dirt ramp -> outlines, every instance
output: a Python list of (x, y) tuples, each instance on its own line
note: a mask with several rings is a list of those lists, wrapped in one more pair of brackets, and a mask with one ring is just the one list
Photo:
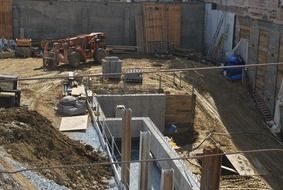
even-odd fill
[[(0, 112), (0, 131), (1, 135), (0, 139), (0, 143), (13, 158), (18, 161), (23, 163), (28, 167), (38, 167), (58, 165), (77, 164), (86, 164), (98, 162), (109, 161), (102, 153), (92, 149), (89, 145), (84, 145), (76, 141), (70, 139), (61, 133), (52, 126), (50, 121), (36, 112), (21, 108), (14, 108), (12, 109), (2, 109)], [(88, 168), (72, 168), (38, 171), (43, 175), (49, 179), (53, 180), (57, 183), (73, 189), (105, 189), (107, 185), (107, 181), (112, 175), (112, 171), (110, 166), (92, 166)]]

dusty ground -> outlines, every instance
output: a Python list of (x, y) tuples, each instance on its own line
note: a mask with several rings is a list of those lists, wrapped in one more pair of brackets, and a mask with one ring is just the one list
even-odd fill
[[(194, 127), (198, 135), (194, 144), (182, 147), (179, 154), (186, 154), (189, 149), (190, 154), (201, 153), (204, 147), (209, 146), (220, 146), (223, 151), (229, 152), (239, 150), (244, 150), (264, 148), (283, 148), (272, 136), (263, 124), (261, 115), (257, 110), (244, 85), (226, 80), (218, 70), (210, 71), (192, 72), (184, 74), (186, 82), (179, 83), (178, 76), (173, 83), (173, 76), (168, 74), (162, 74), (161, 81), (162, 92), (169, 93), (186, 93), (190, 94), (192, 90), (191, 79), (193, 78), (195, 85), (197, 97), (196, 117)], [(222, 176), (221, 189), (280, 189), (281, 185), (283, 170), (282, 166), (283, 160), (283, 155), (279, 153), (259, 153), (255, 154), (245, 155), (253, 166), (256, 176)], [(35, 110), (49, 118), (57, 128), (59, 124), (58, 117), (54, 117), (55, 112), (54, 108), (62, 93), (62, 81), (58, 80), (47, 81), (29, 81), (21, 82), (21, 86), (23, 90), (23, 103), (29, 105), (31, 109)], [(0, 60), (0, 66), (1, 74), (8, 73), (13, 74), (17, 74), (22, 77), (33, 76), (49, 76), (63, 74), (71, 69), (64, 67), (54, 71), (45, 71), (41, 69), (41, 59), (9, 59), (7, 60)], [(154, 74), (144, 75), (145, 79), (143, 85), (125, 85), (121, 82), (104, 80), (104, 81), (92, 79), (92, 87), (98, 93), (145, 92), (160, 92), (159, 87), (159, 82), (160, 76)], [(132, 67), (141, 67), (146, 70), (162, 68), (179, 68), (209, 66), (195, 62), (180, 58), (175, 58), (168, 60), (163, 60), (144, 58), (139, 59), (131, 58), (123, 58), (123, 68)], [(101, 72), (101, 67), (87, 64), (77, 70), (77, 72), (90, 73), (97, 73)], [(190, 160), (187, 165), (196, 175), (200, 176), (200, 169), (196, 160)], [(205, 139), (211, 133), (211, 138)], [(198, 146), (201, 141), (205, 142)], [(241, 167), (246, 167), (244, 163)]]
[[(29, 167), (56, 166), (60, 165), (77, 164), (81, 163), (88, 164), (98, 162), (105, 162), (109, 160), (99, 152), (95, 151), (88, 145), (83, 145), (76, 141), (71, 140), (66, 136), (60, 133), (51, 125), (50, 121), (36, 112), (21, 108), (11, 109), (2, 109), (0, 113), (0, 134), (1, 132), (0, 142), (1, 146), (17, 161)], [(53, 180), (58, 184), (74, 189), (105, 189), (107, 186), (107, 181), (112, 175), (112, 170), (110, 166), (91, 166), (93, 167), (77, 168), (67, 168), (51, 170), (44, 170), (38, 171), (48, 179)]]

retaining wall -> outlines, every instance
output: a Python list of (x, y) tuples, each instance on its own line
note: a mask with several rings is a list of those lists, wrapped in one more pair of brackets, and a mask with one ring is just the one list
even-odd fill
[[(108, 2), (97, 2), (84, 0), (78, 1), (73, 0), (67, 1), (13, 0), (13, 27), (14, 39), (22, 36), (36, 40), (60, 38), (77, 35), (79, 34), (100, 31), (105, 32), (107, 36), (106, 44), (117, 45), (136, 45), (136, 37), (135, 16), (142, 15), (142, 3)], [(203, 41), (204, 3), (181, 3), (182, 9), (181, 43), (181, 46), (185, 48), (193, 48), (201, 51), (203, 47)]]

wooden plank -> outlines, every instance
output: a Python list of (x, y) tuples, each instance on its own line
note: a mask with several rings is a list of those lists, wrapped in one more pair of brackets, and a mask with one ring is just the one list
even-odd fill
[(0, 38), (8, 38), (8, 39), (12, 38), (12, 0), (0, 0)]
[(122, 151), (121, 157), (122, 161), (127, 162), (127, 163), (122, 164), (121, 169), (121, 182), (125, 185), (125, 189), (128, 190), (130, 189), (130, 165), (129, 161), (131, 161), (131, 136), (132, 118), (132, 111), (131, 109), (127, 109), (125, 112), (124, 116), (122, 119), (123, 126), (122, 127), (122, 140), (121, 145), (122, 143), (122, 148), (121, 153)]
[(141, 16), (135, 16), (135, 20), (136, 34), (136, 41), (137, 51), (140, 52), (144, 52), (144, 36), (143, 21), (143, 17)]
[(168, 39), (169, 43), (173, 45), (174, 48), (180, 47), (181, 33), (181, 6), (179, 5), (168, 5)]
[(80, 116), (64, 117), (62, 117), (61, 120), (59, 131), (68, 131), (85, 130), (87, 128), (88, 124), (88, 115), (84, 115)]
[(236, 154), (234, 155), (226, 155), (226, 156), (236, 170), (240, 175), (245, 175), (247, 176), (252, 175), (263, 175), (267, 174), (267, 170), (266, 172), (265, 168), (261, 167), (257, 164), (258, 167), (256, 167), (261, 169), (259, 170), (254, 170), (254, 168), (246, 157), (240, 154)]
[[(259, 35), (258, 58), (258, 63), (267, 63), (268, 61), (268, 51), (269, 39), (269, 35), (267, 31), (261, 30)], [(264, 94), (265, 83), (266, 67), (257, 67), (256, 80), (256, 93), (263, 98), (265, 97)]]
[(192, 96), (190, 95), (166, 95), (166, 102), (165, 119), (165, 123), (167, 124), (171, 123), (182, 124), (192, 124), (193, 122), (193, 113), (194, 109), (192, 103)]
[(167, 51), (168, 44), (173, 44), (174, 47), (179, 47), (181, 38), (181, 6), (179, 5), (168, 4), (156, 3), (145, 3), (143, 7), (144, 32), (145, 45), (147, 52), (152, 53), (157, 51), (159, 47), (162, 51), (165, 47)]
[[(215, 190), (219, 189), (220, 183), (221, 171), (222, 155), (218, 156), (205, 157), (201, 159), (202, 164), (201, 171), (200, 190)], [(206, 155), (223, 153), (221, 152), (223, 151), (218, 148), (210, 149), (206, 148), (203, 150), (203, 154)]]
[(242, 39), (240, 38), (249, 39), (250, 33), (250, 27), (249, 26), (241, 25), (240, 24), (239, 38)]
[(84, 94), (85, 94), (85, 89), (84, 85), (79, 85), (81, 86), (74, 87), (72, 88), (71, 95), (74, 96), (80, 96)]

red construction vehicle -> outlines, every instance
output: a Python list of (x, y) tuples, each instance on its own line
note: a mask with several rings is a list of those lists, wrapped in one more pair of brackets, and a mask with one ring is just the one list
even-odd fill
[(94, 33), (76, 36), (76, 37), (69, 38), (57, 40), (47, 41), (43, 42), (44, 51), (43, 60), (43, 66), (46, 68), (50, 68), (55, 67), (62, 64), (68, 64), (73, 67), (77, 67), (81, 62), (85, 62), (93, 58), (96, 63), (101, 64), (101, 60), (105, 57), (106, 53), (105, 35), (101, 32), (97, 32), (99, 33)]

